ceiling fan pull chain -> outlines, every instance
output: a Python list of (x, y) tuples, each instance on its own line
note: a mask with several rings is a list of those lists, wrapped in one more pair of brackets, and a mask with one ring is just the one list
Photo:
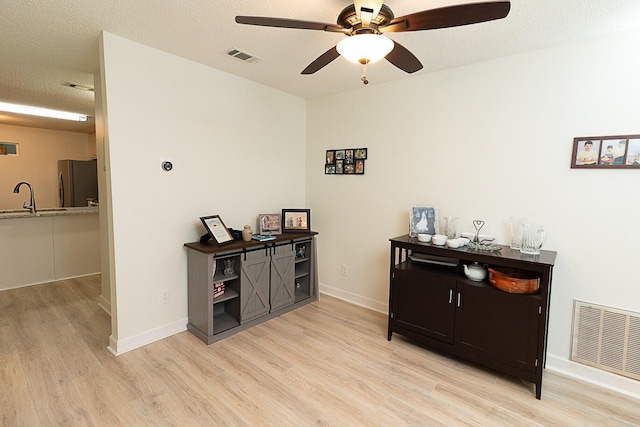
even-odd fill
[(367, 63), (369, 62), (364, 62), (363, 67), (363, 74), (361, 78), (361, 80), (364, 85), (368, 85), (369, 82), (366, 76), (367, 70)]

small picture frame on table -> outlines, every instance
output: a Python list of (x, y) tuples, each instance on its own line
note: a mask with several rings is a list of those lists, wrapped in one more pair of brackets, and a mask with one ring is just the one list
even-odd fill
[(208, 233), (217, 245), (222, 245), (230, 243), (234, 241), (234, 239), (230, 232), (223, 222), (219, 215), (210, 215), (212, 216), (199, 217)]
[(439, 226), (438, 215), (438, 208), (434, 206), (417, 205), (410, 208), (410, 224), (409, 233), (410, 237), (415, 237), (417, 234), (424, 233), (433, 235), (438, 233)]
[(281, 234), (281, 227), (280, 214), (259, 214), (258, 218), (259, 228), (259, 235), (277, 235)]
[(290, 232), (310, 232), (310, 209), (282, 209), (282, 229), (283, 233)]

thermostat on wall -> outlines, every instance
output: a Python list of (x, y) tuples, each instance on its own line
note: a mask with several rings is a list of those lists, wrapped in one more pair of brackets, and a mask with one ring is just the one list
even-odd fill
[(161, 158), (160, 161), (162, 171), (168, 172), (172, 170), (173, 168), (173, 163), (172, 159), (165, 158)]

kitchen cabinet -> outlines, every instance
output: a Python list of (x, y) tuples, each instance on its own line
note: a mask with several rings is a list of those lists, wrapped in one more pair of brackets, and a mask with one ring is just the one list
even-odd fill
[[(195, 242), (186, 244), (188, 259), (188, 322), (187, 329), (204, 342), (210, 344), (265, 321), (317, 300), (318, 288), (315, 243), (315, 232), (302, 233), (287, 233), (277, 236), (275, 240), (265, 242), (251, 241), (236, 241), (220, 246), (210, 242)], [(215, 296), (215, 285), (223, 282), (225, 290), (222, 295)], [(231, 264), (234, 272), (224, 275), (225, 264)], [(296, 256), (300, 247), (304, 248), (305, 257)], [(304, 289), (296, 285), (301, 278), (304, 282)]]
[[(542, 377), (545, 361), (552, 271), (557, 253), (543, 250), (539, 256), (524, 255), (506, 246), (495, 252), (473, 250), (468, 248), (452, 249), (421, 242), (406, 235), (391, 239), (390, 285), (388, 328), (388, 340), (395, 331), (424, 345), (536, 384), (536, 398), (541, 398)], [(488, 281), (471, 281), (462, 274), (462, 266), (474, 262), (493, 267), (520, 270), (539, 277), (540, 289), (532, 295), (511, 294), (494, 288)]]
[(100, 233), (99, 210), (95, 206), (60, 210), (43, 210), (34, 215), (23, 208), (0, 214), (0, 291), (4, 290), (57, 281), (80, 276), (99, 273), (101, 269), (100, 258)]

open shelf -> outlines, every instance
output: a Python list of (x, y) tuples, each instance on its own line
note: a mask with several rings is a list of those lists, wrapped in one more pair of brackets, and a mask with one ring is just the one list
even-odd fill
[(217, 314), (214, 313), (214, 325), (213, 330), (215, 334), (222, 332), (237, 326), (240, 324), (239, 320), (235, 318), (229, 314), (225, 312), (221, 312)]
[(213, 283), (226, 282), (232, 280), (237, 279), (241, 276), (235, 272), (234, 274), (230, 275), (216, 274), (213, 278)]
[(225, 289), (225, 290), (224, 294), (220, 296), (213, 299), (213, 303), (215, 304), (223, 302), (239, 297), (239, 292), (233, 289), (228, 288), (230, 289)]

